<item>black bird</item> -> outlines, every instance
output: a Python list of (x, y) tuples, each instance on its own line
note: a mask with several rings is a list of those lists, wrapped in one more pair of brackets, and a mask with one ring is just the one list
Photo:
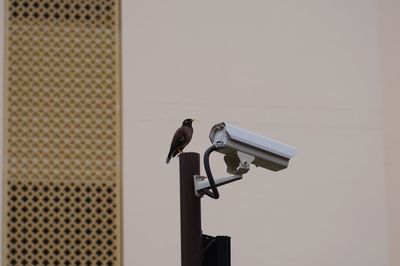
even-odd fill
[(174, 135), (172, 140), (170, 149), (167, 157), (166, 161), (167, 165), (173, 156), (174, 158), (177, 154), (182, 153), (185, 146), (188, 145), (191, 140), (193, 133), (192, 123), (195, 119), (185, 119), (183, 122), (181, 127), (177, 129), (177, 130)]

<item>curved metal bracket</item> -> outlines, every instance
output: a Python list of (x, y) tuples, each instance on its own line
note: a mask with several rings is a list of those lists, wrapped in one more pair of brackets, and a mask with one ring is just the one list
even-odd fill
[[(201, 197), (206, 193), (202, 192), (207, 189), (211, 189), (211, 186), (207, 177), (198, 175), (194, 175), (194, 184), (195, 194), (197, 197)], [(215, 186), (217, 187), (236, 181), (242, 179), (242, 175), (236, 175), (238, 176), (233, 176), (223, 177), (215, 179)]]
[[(251, 155), (238, 151), (237, 152), (224, 156), (224, 160), (227, 166), (227, 172), (233, 174), (233, 176), (222, 177), (214, 179), (212, 176), (211, 171), (209, 171), (210, 178), (214, 180), (211, 185), (208, 178), (204, 176), (196, 175), (194, 177), (194, 183), (195, 195), (198, 197), (202, 197), (207, 192), (211, 189), (216, 190), (216, 187), (220, 186), (242, 179), (243, 175), (248, 172), (250, 168), (250, 164), (255, 160), (255, 157)], [(208, 162), (206, 165), (210, 168)]]

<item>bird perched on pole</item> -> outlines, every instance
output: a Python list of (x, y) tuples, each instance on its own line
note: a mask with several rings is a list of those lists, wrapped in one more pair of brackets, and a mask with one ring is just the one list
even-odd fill
[(185, 119), (183, 122), (181, 127), (177, 129), (173, 137), (168, 155), (166, 161), (167, 165), (170, 162), (171, 158), (172, 158), (179, 154), (183, 152), (184, 147), (188, 145), (192, 138), (193, 132), (192, 123), (195, 119)]

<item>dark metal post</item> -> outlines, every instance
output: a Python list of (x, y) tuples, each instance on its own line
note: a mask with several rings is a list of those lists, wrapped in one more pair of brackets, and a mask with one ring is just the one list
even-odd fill
[(200, 154), (191, 152), (189, 153), (183, 153), (179, 156), (180, 168), (180, 208), (181, 230), (181, 266), (201, 266), (202, 243), (201, 220), (201, 209), (200, 198), (196, 197), (194, 191), (194, 186), (193, 175), (200, 175)]

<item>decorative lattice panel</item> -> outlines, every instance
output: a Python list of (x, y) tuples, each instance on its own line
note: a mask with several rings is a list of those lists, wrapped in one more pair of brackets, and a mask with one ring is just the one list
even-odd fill
[(11, 266), (27, 265), (31, 266), (106, 265), (121, 265), (121, 182), (120, 145), (119, 26), (119, 0), (6, 0), (6, 60), (5, 73), (6, 85), (5, 124), (4, 197), (4, 265)]
[(115, 233), (117, 228), (116, 219), (116, 187), (108, 182), (100, 182), (96, 183), (68, 181), (64, 182), (60, 181), (50, 182), (30, 181), (26, 182), (16, 181), (9, 181), (8, 218), (8, 254), (9, 258), (8, 265), (115, 265), (117, 245)]

